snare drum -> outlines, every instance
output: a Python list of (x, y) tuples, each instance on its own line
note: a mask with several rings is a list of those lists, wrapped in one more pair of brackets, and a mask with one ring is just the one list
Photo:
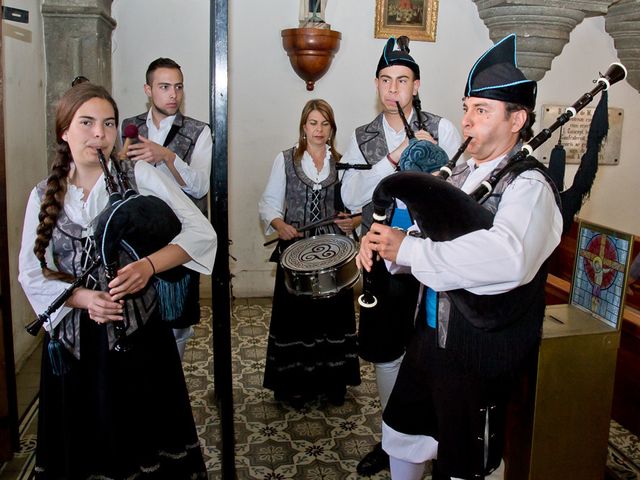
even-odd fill
[(356, 243), (347, 236), (335, 234), (325, 234), (298, 241), (286, 248), (279, 259), (284, 272), (285, 286), (290, 293), (297, 295), (305, 295), (314, 298), (326, 298), (337, 294), (343, 289), (353, 286), (359, 278), (359, 273), (355, 259), (357, 252)]

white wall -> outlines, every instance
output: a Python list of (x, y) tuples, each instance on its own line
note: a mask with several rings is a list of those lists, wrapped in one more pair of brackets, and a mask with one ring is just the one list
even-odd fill
[(112, 17), (118, 22), (112, 37), (112, 55), (113, 95), (119, 107), (121, 120), (147, 110), (147, 98), (143, 90), (146, 69), (151, 62), (159, 57), (171, 58), (181, 65), (184, 77), (185, 89), (185, 98), (183, 112), (189, 116), (207, 122), (209, 118), (209, 0), (114, 0), (112, 4)]
[(47, 175), (45, 111), (45, 69), (42, 17), (40, 13), (40, 0), (22, 0), (16, 7), (29, 11), (29, 24), (3, 22), (4, 90), (5, 149), (7, 184), (7, 220), (10, 254), (11, 285), (14, 349), (16, 364), (18, 368), (35, 346), (35, 339), (24, 330), (24, 325), (36, 318), (17, 280), (17, 267), (24, 213), (29, 193), (35, 184)]
[[(579, 214), (580, 218), (640, 236), (640, 217), (638, 213), (637, 191), (640, 186), (640, 163), (639, 159), (640, 145), (640, 93), (624, 81), (613, 86), (609, 91), (609, 107), (615, 107), (624, 109), (624, 121), (622, 133), (621, 160), (619, 165), (600, 165), (590, 198), (585, 204)], [(540, 83), (538, 105), (547, 104), (561, 104), (568, 105), (578, 100), (580, 96), (593, 88), (592, 80), (598, 77), (598, 72), (604, 72), (612, 62), (619, 62), (612, 38), (604, 31), (604, 17), (587, 18), (575, 28), (570, 37), (570, 42), (552, 64), (552, 70), (548, 72)], [(570, 165), (567, 169), (565, 182), (568, 184), (577, 169), (577, 165)], [(590, 106), (596, 106), (599, 96)]]
[[(305, 83), (294, 73), (282, 44), (280, 30), (297, 27), (298, 2), (294, 0), (273, 0), (269, 2), (231, 2), (230, 27), (230, 172), (230, 229), (233, 242), (232, 252), (239, 260), (231, 265), (234, 273), (234, 294), (239, 295), (270, 295), (273, 287), (273, 264), (267, 262), (272, 247), (263, 247), (264, 238), (257, 214), (257, 203), (264, 187), (276, 154), (297, 141), (297, 127), (302, 106), (311, 98), (324, 98), (334, 107), (338, 125), (337, 141), (339, 150), (344, 151), (354, 128), (373, 119), (378, 110), (377, 96), (374, 84), (375, 71), (385, 40), (374, 38), (374, 2), (369, 0), (329, 1), (325, 17), (333, 29), (342, 32), (341, 46), (328, 73), (318, 81), (313, 92), (306, 92)], [(475, 5), (469, 0), (448, 0), (440, 3), (437, 42), (411, 42), (411, 53), (421, 66), (422, 85), (420, 91), (423, 108), (448, 117), (457, 125), (461, 117), (461, 102), (466, 74), (473, 61), (491, 44), (487, 30), (479, 19)], [(251, 170), (251, 177), (244, 173)]]
[[(229, 1), (229, 200), (231, 252), (238, 260), (231, 263), (235, 296), (270, 295), (273, 287), (273, 265), (267, 262), (271, 249), (263, 247), (264, 238), (257, 214), (257, 204), (277, 153), (295, 143), (301, 107), (311, 98), (324, 98), (334, 106), (338, 124), (337, 147), (344, 151), (353, 128), (372, 119), (378, 110), (373, 76), (385, 40), (373, 38), (375, 1), (369, 0), (329, 1), (325, 17), (333, 29), (342, 32), (341, 46), (328, 73), (318, 81), (314, 92), (307, 92), (304, 83), (293, 71), (283, 48), (280, 33), (282, 29), (297, 27), (299, 1), (295, 0), (271, 0), (267, 2)], [(200, 0), (156, 2), (152, 0), (128, 1), (126, 15), (121, 0), (114, 0), (113, 15), (118, 22), (114, 37), (114, 93), (124, 114), (130, 115), (144, 109), (144, 97), (141, 90), (145, 66), (156, 56), (171, 56), (184, 66), (187, 84), (187, 114), (206, 120), (207, 110), (196, 111), (208, 107), (208, 2)], [(457, 125), (461, 117), (461, 99), (468, 70), (479, 55), (491, 45), (487, 29), (479, 18), (475, 4), (470, 0), (441, 0), (436, 43), (412, 42), (412, 54), (421, 65), (422, 80), (421, 95), (424, 108), (447, 117)], [(640, 140), (634, 133), (640, 114), (640, 95), (625, 82), (611, 90), (610, 106), (625, 108), (625, 121), (620, 166), (601, 166), (591, 199), (580, 213), (587, 219), (640, 235), (640, 227), (632, 205), (631, 189), (640, 174), (640, 166), (635, 158)], [(584, 20), (571, 35), (571, 43), (554, 62), (551, 70), (540, 83), (538, 104), (549, 103), (571, 104), (592, 87), (591, 81), (617, 57), (602, 17)], [(174, 31), (159, 40), (153, 31)]]

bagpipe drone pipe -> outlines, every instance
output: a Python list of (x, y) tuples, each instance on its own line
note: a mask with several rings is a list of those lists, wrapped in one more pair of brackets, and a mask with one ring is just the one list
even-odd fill
[[(406, 339), (411, 332), (411, 321), (406, 321), (403, 329), (388, 329), (388, 319), (397, 316), (407, 320), (413, 317), (413, 307), (410, 302), (418, 296), (419, 283), (409, 275), (390, 275), (382, 261), (376, 261), (371, 272), (362, 271), (364, 294), (357, 299), (360, 305), (360, 317), (358, 339), (360, 357), (371, 362), (386, 362), (397, 358), (403, 353)], [(431, 176), (430, 172), (436, 171), (450, 160), (445, 151), (435, 143), (425, 140), (418, 140), (408, 122), (400, 105), (398, 105), (398, 112), (403, 122), (409, 143), (402, 154), (397, 166), (402, 172), (417, 172)], [(373, 222), (389, 219), (395, 214), (406, 220), (406, 210), (395, 207), (395, 202), (391, 202), (382, 220), (374, 215)], [(417, 119), (414, 124), (420, 130), (427, 130), (422, 117), (419, 97), (415, 95), (413, 101), (413, 108)], [(454, 160), (460, 156), (461, 151)]]
[[(495, 172), (474, 191), (469, 194), (442, 180), (450, 175), (450, 169), (437, 176), (418, 172), (402, 171), (389, 176), (380, 182), (373, 194), (374, 220), (385, 223), (396, 198), (406, 204), (423, 237), (427, 237), (434, 241), (447, 241), (480, 229), (490, 229), (493, 224), (493, 214), (479, 203), (486, 199), (499, 181), (507, 175), (517, 176), (521, 172), (534, 168), (544, 169), (543, 165), (531, 156), (532, 152), (548, 139), (555, 130), (566, 123), (591, 101), (599, 93), (626, 77), (626, 71), (622, 65), (615, 63), (595, 81), (595, 87), (584, 95), (570, 107), (550, 126), (544, 129), (508, 160), (504, 168)], [(508, 292), (496, 295), (477, 295), (462, 289), (446, 292), (460, 312), (476, 327), (487, 330), (498, 329), (511, 319), (518, 318), (536, 293), (532, 287), (536, 283), (535, 279), (528, 283)], [(564, 219), (573, 218), (581, 202), (573, 197), (584, 195), (584, 188), (576, 189), (571, 188), (559, 195), (566, 205), (561, 208)], [(363, 297), (366, 303), (375, 305), (375, 294), (366, 288), (376, 289), (365, 281)], [(542, 268), (538, 275), (544, 275)]]
[[(129, 263), (143, 258), (164, 247), (179, 234), (182, 228), (181, 222), (168, 204), (156, 196), (140, 194), (132, 188), (126, 173), (122, 171), (117, 160), (112, 159), (112, 164), (117, 176), (117, 183), (110, 171), (103, 153), (98, 149), (99, 160), (104, 173), (106, 189), (109, 195), (109, 204), (96, 219), (94, 226), (95, 258), (89, 268), (64, 290), (39, 317), (25, 328), (35, 336), (43, 324), (71, 295), (74, 289), (83, 285), (89, 271), (103, 266), (105, 287), (117, 274), (118, 269)], [(183, 313), (188, 293), (188, 271), (185, 267), (179, 266), (151, 277), (148, 285), (141, 291), (125, 297), (124, 321), (112, 322), (115, 339), (113, 347), (117, 351), (125, 351), (129, 348), (125, 337), (146, 321), (155, 308), (159, 308), (161, 317), (170, 322), (178, 319)]]

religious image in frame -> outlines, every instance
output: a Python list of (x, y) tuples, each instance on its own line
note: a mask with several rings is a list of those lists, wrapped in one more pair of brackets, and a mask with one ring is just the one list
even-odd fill
[(590, 313), (613, 328), (618, 328), (624, 305), (624, 298), (633, 242), (633, 235), (611, 230), (597, 225), (582, 221), (579, 226), (577, 241), (577, 247), (573, 278), (570, 297), (572, 305)]
[(386, 39), (391, 36), (397, 37), (403, 35), (407, 36), (412, 40), (435, 42), (438, 10), (438, 0), (376, 0), (375, 27), (374, 37)]

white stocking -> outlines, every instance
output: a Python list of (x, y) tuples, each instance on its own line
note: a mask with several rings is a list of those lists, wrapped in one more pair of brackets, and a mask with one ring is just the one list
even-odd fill
[(398, 358), (390, 362), (382, 363), (376, 363), (374, 364), (379, 397), (382, 411), (384, 411), (396, 380), (401, 363), (404, 355), (403, 355)]
[(390, 457), (390, 464), (391, 478), (394, 480), (420, 480), (423, 478), (425, 467), (425, 463), (413, 463), (398, 459), (394, 457)]

